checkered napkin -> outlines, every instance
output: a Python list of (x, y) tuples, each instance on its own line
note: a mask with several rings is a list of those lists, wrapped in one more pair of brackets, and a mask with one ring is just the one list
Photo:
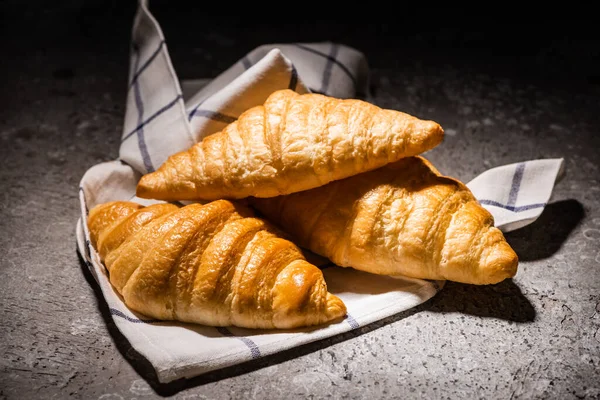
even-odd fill
[[(149, 360), (162, 383), (237, 364), (349, 331), (416, 306), (428, 300), (442, 288), (444, 282), (372, 275), (347, 268), (341, 268), (308, 253), (309, 259), (322, 267), (329, 290), (345, 302), (349, 313), (343, 321), (324, 327), (306, 329), (267, 331), (206, 326), (153, 320), (129, 310), (109, 282), (106, 271), (89, 241), (86, 219), (88, 210), (97, 204), (113, 200), (133, 200), (147, 205), (154, 202), (135, 197), (136, 185), (142, 174), (155, 170), (169, 155), (187, 148), (235, 120), (245, 109), (262, 103), (273, 90), (290, 88), (298, 92), (318, 92), (341, 98), (367, 96), (368, 68), (363, 54), (351, 48), (335, 43), (279, 44), (262, 46), (252, 51), (213, 80), (179, 82), (172, 66), (161, 29), (149, 11), (145, 1), (140, 1), (134, 24), (126, 111), (119, 160), (94, 165), (83, 175), (80, 186), (81, 217), (76, 227), (78, 250), (98, 283), (116, 325), (135, 349)], [(539, 216), (550, 198), (555, 181), (563, 163), (562, 158), (530, 161), (494, 168), (483, 173), (468, 184), (481, 203), (494, 215), (498, 227), (506, 231), (531, 223)]]

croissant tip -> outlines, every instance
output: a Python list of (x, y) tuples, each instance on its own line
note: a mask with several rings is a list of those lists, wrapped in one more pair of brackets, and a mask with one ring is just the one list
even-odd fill
[(152, 177), (148, 174), (143, 176), (142, 176), (136, 187), (136, 196), (142, 198), (151, 198), (155, 191), (154, 185), (155, 187)]
[(441, 142), (445, 136), (445, 132), (442, 126), (438, 123), (434, 121), (430, 121), (430, 127), (429, 129), (431, 136), (435, 142)]
[(336, 320), (336, 319), (344, 317), (347, 313), (347, 309), (345, 303), (338, 297), (328, 292), (326, 302), (327, 302), (326, 311), (326, 317), (328, 321)]
[(519, 262), (517, 254), (507, 245), (496, 249), (496, 250), (486, 261), (485, 270), (488, 272), (487, 277), (487, 281), (483, 283), (492, 284), (499, 283), (516, 275), (518, 268), (518, 262)]
[(445, 134), (445, 132), (443, 128), (440, 124), (436, 123), (436, 125), (434, 129), (434, 131), (437, 136), (442, 136), (442, 138)]

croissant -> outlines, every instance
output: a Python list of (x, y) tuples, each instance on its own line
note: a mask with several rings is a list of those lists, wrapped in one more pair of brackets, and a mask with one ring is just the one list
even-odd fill
[(338, 265), (383, 275), (401, 275), (415, 278), (454, 281), (473, 284), (490, 284), (497, 283), (516, 274), (518, 258), (500, 230), (493, 226), (493, 216), (480, 205), (468, 188), (457, 180), (441, 175), (429, 161), (420, 156), (406, 158), (373, 171), (367, 172), (308, 191), (266, 199), (252, 198), (247, 201), (267, 219), (285, 229), (297, 244), (329, 259)]
[(217, 200), (204, 205), (196, 203), (180, 207), (169, 203), (145, 206), (132, 202), (116, 201), (101, 204), (90, 210), (88, 221), (91, 242), (108, 270), (110, 281), (129, 308), (151, 317), (163, 320), (175, 320), (214, 326), (235, 326), (249, 328), (292, 328), (323, 324), (345, 315), (346, 307), (340, 299), (329, 292), (321, 270), (306, 261), (300, 249), (290, 241), (283, 238), (275, 227), (256, 217), (249, 208), (226, 200)]
[(423, 120), (399, 111), (384, 109), (362, 100), (334, 98), (319, 94), (298, 94), (290, 90), (280, 90), (271, 94), (264, 104), (248, 109), (234, 122), (188, 149), (170, 156), (157, 170), (143, 176), (137, 186), (137, 197), (167, 200), (196, 200), (237, 199), (249, 197), (270, 197), (297, 192), (321, 186), (327, 183), (380, 167), (401, 158), (419, 154), (438, 145), (443, 140), (443, 129), (435, 121)]

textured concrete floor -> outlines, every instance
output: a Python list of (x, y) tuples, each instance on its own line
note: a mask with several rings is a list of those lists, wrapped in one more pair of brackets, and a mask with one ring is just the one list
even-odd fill
[(108, 399), (174, 398), (179, 399), (395, 398), (600, 399), (600, 106), (599, 41), (584, 30), (566, 31), (527, 30), (528, 36), (514, 26), (507, 38), (482, 25), (469, 32), (439, 26), (437, 30), (410, 31), (416, 24), (401, 28), (391, 23), (375, 26), (331, 25), (329, 20), (302, 25), (264, 25), (241, 18), (223, 20), (157, 5), (156, 14), (163, 26), (176, 70), (182, 78), (213, 77), (260, 43), (332, 39), (365, 51), (371, 65), (376, 104), (434, 118), (447, 130), (446, 141), (428, 155), (443, 173), (468, 181), (488, 167), (536, 158), (565, 157), (566, 177), (557, 184), (551, 203), (536, 223), (506, 235), (522, 260), (517, 277), (497, 285), (481, 287), (450, 283), (434, 298), (415, 309), (345, 335), (187, 381), (158, 385), (150, 365), (134, 351), (116, 328), (89, 273), (82, 267), (75, 248), (74, 228), (79, 214), (77, 192), (79, 180), (89, 166), (117, 157), (126, 83), (128, 38), (134, 7), (131, 3), (64, 2), (62, 6), (11, 2), (3, 4), (0, 115), (0, 398), (15, 399), (59, 398)]

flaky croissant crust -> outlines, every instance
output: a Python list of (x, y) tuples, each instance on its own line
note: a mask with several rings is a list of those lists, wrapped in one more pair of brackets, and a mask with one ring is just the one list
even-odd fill
[(266, 199), (252, 198), (248, 202), (260, 211), (265, 217), (290, 233), (297, 244), (329, 258), (338, 265), (378, 274), (399, 275), (425, 279), (448, 280), (474, 284), (492, 284), (514, 276), (517, 270), (518, 257), (505, 239), (501, 231), (494, 227), (492, 215), (479, 204), (469, 189), (460, 181), (441, 175), (431, 163), (420, 155), (401, 160), (376, 170), (361, 174), (304, 192)]
[(214, 326), (236, 326), (250, 328), (293, 328), (327, 323), (345, 315), (346, 307), (340, 299), (328, 292), (321, 270), (306, 261), (299, 248), (291, 242), (281, 237), (280, 232), (264, 220), (254, 217), (250, 209), (226, 200), (219, 200), (206, 204), (192, 204), (182, 207), (166, 203), (145, 207), (133, 202), (118, 201), (101, 204), (90, 210), (88, 221), (91, 243), (97, 250), (109, 273), (110, 280), (128, 307), (145, 315), (163, 320), (176, 320)]
[(250, 196), (269, 197), (297, 192), (321, 186), (330, 182), (380, 167), (401, 158), (419, 154), (438, 145), (443, 140), (443, 129), (434, 121), (424, 120), (396, 110), (384, 109), (362, 100), (335, 98), (313, 93), (300, 95), (290, 90), (281, 90), (273, 93), (264, 104), (251, 108), (220, 132), (211, 135), (190, 148), (171, 156), (154, 172), (144, 175), (137, 186), (137, 197), (167, 200), (212, 200), (221, 198), (238, 199)]

